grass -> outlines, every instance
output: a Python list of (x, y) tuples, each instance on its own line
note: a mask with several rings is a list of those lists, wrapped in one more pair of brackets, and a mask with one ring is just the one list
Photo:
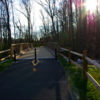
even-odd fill
[(10, 59), (0, 64), (0, 73), (5, 70), (13, 63), (13, 59)]
[[(88, 65), (88, 71), (99, 84), (100, 84), (100, 69), (99, 69), (92, 65)], [(91, 67), (91, 68), (90, 69), (90, 67)]]
[[(73, 64), (69, 65), (67, 61), (62, 57), (59, 57), (59, 59), (65, 71), (66, 76), (68, 80), (69, 85), (71, 89), (76, 95), (78, 100), (100, 100), (100, 93), (97, 89), (89, 79), (87, 81), (83, 80), (83, 77), (82, 70), (77, 67), (77, 66)], [(88, 66), (88, 71), (96, 80), (100, 85), (100, 70), (94, 67), (90, 68), (90, 66)]]

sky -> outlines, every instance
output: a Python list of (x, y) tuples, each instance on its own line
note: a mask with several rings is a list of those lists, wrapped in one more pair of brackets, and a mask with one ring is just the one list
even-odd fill
[[(35, 2), (33, 2), (33, 7), (31, 16), (31, 20), (33, 23), (33, 17), (34, 19), (34, 23), (35, 23), (33, 28), (35, 28), (32, 30), (39, 31), (39, 27), (43, 25), (42, 24), (40, 17), (40, 9), (42, 9), (43, 10), (41, 6)], [(18, 22), (19, 19), (21, 21), (21, 25), (24, 26), (24, 25), (27, 26), (27, 18), (22, 14), (18, 11), (15, 9), (21, 10), (19, 11), (23, 11), (23, 9), (19, 6), (21, 5), (20, 0), (15, 0), (14, 3), (14, 15), (15, 19), (14, 17), (16, 23), (17, 22)], [(14, 33), (13, 35), (14, 31), (13, 25), (12, 16), (10, 16), (11, 18), (11, 27), (12, 25), (11, 29), (12, 33), (12, 37), (14, 37)], [(12, 14), (12, 9), (11, 12)], [(33, 16), (34, 14), (34, 18)], [(19, 23), (18, 24), (19, 26)], [(16, 30), (17, 30), (17, 29), (16, 28)]]
[[(43, 10), (43, 8), (40, 5), (35, 2), (34, 2), (34, 0), (33, 0), (33, 9), (32, 9), (32, 16), (31, 16), (31, 20), (33, 22), (33, 15), (34, 15), (34, 22), (35, 23), (33, 28), (34, 28), (33, 31), (39, 31), (40, 26), (42, 26), (42, 22), (40, 18), (40, 9), (42, 9)], [(18, 19), (20, 19), (21, 22), (21, 24), (23, 26), (25, 25), (27, 26), (27, 19), (25, 18), (25, 16), (18, 11), (16, 10), (16, 8), (19, 9), (20, 11), (23, 11), (23, 9), (20, 6), (22, 4), (20, 2), (21, 0), (14, 0), (14, 15), (15, 15), (15, 21), (18, 22)], [(90, 2), (91, 0), (88, 0), (89, 2), (87, 5), (88, 8), (93, 8), (93, 6), (92, 5), (94, 5), (94, 3), (90, 5)], [(12, 33), (15, 33), (13, 32), (14, 29), (13, 29), (13, 27), (12, 28), (11, 30), (12, 30)], [(13, 23), (11, 22), (11, 26), (13, 26)], [(75, 7), (73, 6), (74, 9)], [(44, 0), (42, 0), (43, 2)], [(43, 13), (46, 14), (46, 13)], [(99, 1), (100, 2), (100, 0)], [(12, 19), (12, 17), (11, 18)], [(93, 1), (93, 0), (92, 1)], [(95, 1), (95, 0), (94, 0)], [(91, 2), (92, 3), (92, 2)], [(12, 35), (13, 36), (13, 35)]]
[[(41, 25), (41, 21), (39, 17), (40, 13), (39, 15), (39, 10), (43, 8), (35, 2), (33, 2), (32, 16), (30, 17), (32, 17), (34, 12), (35, 25), (36, 26), (40, 26)], [(20, 12), (20, 18), (21, 22), (27, 24), (27, 20)], [(15, 8), (16, 8), (22, 11), (21, 7), (19, 5), (19, 0), (14, 1), (16, 2), (16, 4)], [(19, 13), (17, 10), (16, 13)], [(34, 18), (30, 19), (32, 20)]]

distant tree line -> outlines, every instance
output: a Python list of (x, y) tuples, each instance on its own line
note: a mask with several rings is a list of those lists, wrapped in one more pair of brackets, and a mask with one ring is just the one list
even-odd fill
[[(14, 7), (15, 5), (15, 1), (13, 0), (0, 0), (0, 50), (9, 48), (12, 45), (10, 44), (29, 42), (27, 43), (31, 43), (34, 41), (32, 40), (37, 40), (37, 36), (33, 34), (37, 32), (34, 31), (33, 33), (33, 29), (35, 21), (33, 14), (34, 16), (34, 5), (33, 0), (22, 0), (18, 1), (20, 2), (20, 9)], [(20, 18), (19, 17), (18, 15), (16, 18), (15, 12), (16, 11), (21, 14), (24, 15), (27, 21), (27, 25), (26, 26), (22, 23)], [(32, 22), (31, 20), (32, 18)], [(5, 48), (2, 48), (3, 47)]]

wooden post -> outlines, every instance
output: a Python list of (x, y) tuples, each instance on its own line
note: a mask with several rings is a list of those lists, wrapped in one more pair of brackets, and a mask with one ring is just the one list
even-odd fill
[(35, 54), (35, 64), (37, 60), (36, 55), (36, 47), (34, 50), (35, 50), (34, 54), (35, 52), (34, 56)]
[(13, 56), (13, 47), (11, 45), (10, 50), (10, 58), (14, 57)]
[(20, 51), (18, 52), (21, 52), (22, 48), (21, 42), (19, 45), (19, 49)]
[(87, 60), (85, 58), (87, 55), (87, 50), (83, 50), (83, 79), (86, 80), (87, 80), (87, 74), (86, 76), (85, 71), (87, 71)]
[(14, 62), (16, 62), (16, 50), (14, 48)]
[(31, 48), (33, 48), (33, 43), (31, 43)]
[(55, 47), (55, 59), (57, 62), (57, 49)]
[(69, 46), (68, 52), (69, 64), (71, 64), (71, 60), (70, 62), (71, 58), (71, 52), (70, 54), (71, 48)]
[(32, 42), (31, 45), (31, 50), (33, 47), (32, 46)]

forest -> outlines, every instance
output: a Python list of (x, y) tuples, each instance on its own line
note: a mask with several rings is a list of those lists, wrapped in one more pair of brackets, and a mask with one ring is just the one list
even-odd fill
[[(71, 50), (81, 53), (82, 53), (83, 49), (88, 51), (88, 56), (91, 58), (99, 59), (100, 57), (100, 42), (99, 44), (100, 36), (100, 11), (99, 13), (100, 7), (100, 1), (98, 0), (14, 0), (0, 0), (0, 50), (3, 50), (8, 48), (12, 45), (10, 44), (22, 43), (26, 43), (24, 42), (30, 43), (34, 43), (35, 41), (39, 41), (41, 40), (45, 42), (43, 43), (50, 42), (56, 42), (62, 47), (66, 48), (71, 47)], [(35, 5), (36, 4), (42, 8), (40, 9), (39, 10), (39, 17), (41, 21), (42, 25), (38, 26), (38, 31), (35, 30), (35, 23), (36, 17), (33, 16), (35, 16), (38, 9), (34, 9)], [(21, 22), (21, 18), (17, 16), (16, 12), (17, 12), (23, 15), (27, 21), (26, 25), (25, 25)], [(16, 1), (20, 2), (19, 3), (20, 9), (16, 8), (14, 2)], [(40, 34), (39, 36), (36, 34)]]

